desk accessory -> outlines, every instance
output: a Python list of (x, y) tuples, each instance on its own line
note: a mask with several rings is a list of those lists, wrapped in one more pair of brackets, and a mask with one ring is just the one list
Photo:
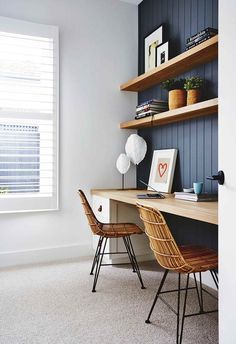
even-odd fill
[(126, 143), (125, 146), (125, 150), (127, 155), (130, 159), (133, 164), (138, 165), (144, 158), (146, 154), (147, 150), (147, 145), (145, 140), (140, 136), (136, 134), (131, 134), (128, 138)]
[(157, 193), (152, 194), (146, 193), (148, 194), (143, 194), (137, 195), (137, 198), (142, 199), (148, 199), (152, 198), (163, 199), (165, 198), (165, 196), (151, 186), (146, 183), (140, 179), (139, 180), (139, 181), (150, 189), (151, 189)]
[(168, 149), (166, 150), (156, 150), (153, 152), (153, 156), (151, 170), (148, 185), (149, 191), (151, 186), (152, 189), (158, 190), (162, 192), (170, 193), (172, 188), (173, 179), (177, 155), (177, 149)]
[(175, 192), (175, 198), (177, 199), (189, 201), (198, 202), (203, 202), (216, 201), (218, 200), (218, 196), (217, 194), (203, 193), (199, 194), (193, 193), (179, 192)]
[(139, 199), (164, 199), (165, 197), (165, 196), (159, 193), (148, 194), (148, 193), (146, 194), (138, 194), (137, 197)]
[(188, 193), (193, 193), (194, 192), (194, 188), (183, 188), (183, 192)]
[(127, 154), (121, 153), (118, 158), (116, 162), (116, 166), (118, 170), (122, 175), (122, 189), (124, 189), (124, 174), (129, 170), (130, 166), (130, 158), (126, 155)]
[(193, 183), (194, 193), (198, 195), (202, 193), (203, 186), (203, 182), (195, 182)]

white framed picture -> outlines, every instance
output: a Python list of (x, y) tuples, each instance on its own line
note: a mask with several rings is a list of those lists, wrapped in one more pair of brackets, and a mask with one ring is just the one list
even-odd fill
[(156, 66), (158, 66), (168, 61), (169, 59), (169, 43), (168, 41), (156, 47)]
[(145, 59), (145, 72), (146, 72), (156, 67), (156, 47), (161, 44), (162, 44), (163, 40), (163, 25), (162, 25), (157, 28), (157, 29), (147, 36), (146, 36), (144, 40), (145, 44), (144, 43)]
[(153, 187), (156, 190), (161, 192), (170, 193), (172, 188), (174, 174), (177, 155), (178, 149), (167, 149), (165, 150), (156, 150), (153, 152), (153, 156), (150, 174), (149, 179), (149, 186), (148, 190), (152, 190)]

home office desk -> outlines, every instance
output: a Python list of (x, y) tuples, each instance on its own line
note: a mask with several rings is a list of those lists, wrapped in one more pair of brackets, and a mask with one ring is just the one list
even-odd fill
[(99, 189), (97, 190), (91, 190), (92, 195), (95, 195), (107, 199), (128, 204), (134, 205), (138, 202), (148, 206), (150, 206), (161, 211), (176, 215), (181, 216), (188, 218), (213, 224), (218, 224), (218, 202), (194, 202), (179, 200), (174, 198), (173, 194), (167, 195), (165, 199), (151, 199), (149, 200), (137, 199), (137, 194), (147, 193), (147, 190), (139, 190), (135, 189), (123, 190), (107, 190)]
[[(157, 209), (163, 212), (215, 225), (218, 225), (218, 202), (194, 202), (179, 200), (175, 199), (173, 195), (165, 195), (166, 199), (153, 199), (147, 200), (141, 199), (137, 199), (137, 194), (147, 193), (147, 190), (128, 189), (124, 190), (106, 189), (91, 189), (93, 209), (95, 214), (99, 221), (106, 223), (113, 222), (130, 222), (135, 223), (144, 229), (143, 224), (139, 217), (139, 214), (136, 207), (136, 203), (138, 202)], [(140, 261), (153, 260), (154, 257), (149, 247), (149, 242), (146, 236), (135, 235), (131, 237), (134, 244), (137, 257)], [(125, 251), (123, 243), (120, 239), (111, 239), (108, 243), (106, 252), (120, 252)], [(106, 258), (111, 262), (115, 263), (119, 261), (123, 262), (125, 258), (119, 255), (119, 260), (116, 255), (106, 255)], [(94, 236), (93, 247), (96, 248), (97, 242), (96, 236)], [(214, 226), (217, 230), (217, 226)]]

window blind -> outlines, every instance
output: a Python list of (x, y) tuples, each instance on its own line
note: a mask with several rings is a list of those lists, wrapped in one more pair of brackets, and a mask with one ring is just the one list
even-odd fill
[(58, 27), (25, 22), (8, 18), (0, 17), (0, 139), (0, 212), (53, 210), (58, 208), (58, 66)]

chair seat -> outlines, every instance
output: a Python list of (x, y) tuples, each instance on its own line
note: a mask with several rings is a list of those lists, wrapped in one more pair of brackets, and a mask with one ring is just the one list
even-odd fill
[(203, 272), (205, 271), (217, 269), (218, 265), (218, 256), (216, 251), (200, 246), (189, 245), (187, 246), (180, 246), (179, 248), (181, 253), (187, 264), (191, 266), (192, 267), (192, 271), (190, 272)]
[(109, 238), (129, 236), (133, 234), (143, 234), (143, 232), (138, 226), (133, 223), (116, 223), (114, 224), (110, 223), (108, 224), (102, 224), (100, 236), (101, 235), (108, 238)]

